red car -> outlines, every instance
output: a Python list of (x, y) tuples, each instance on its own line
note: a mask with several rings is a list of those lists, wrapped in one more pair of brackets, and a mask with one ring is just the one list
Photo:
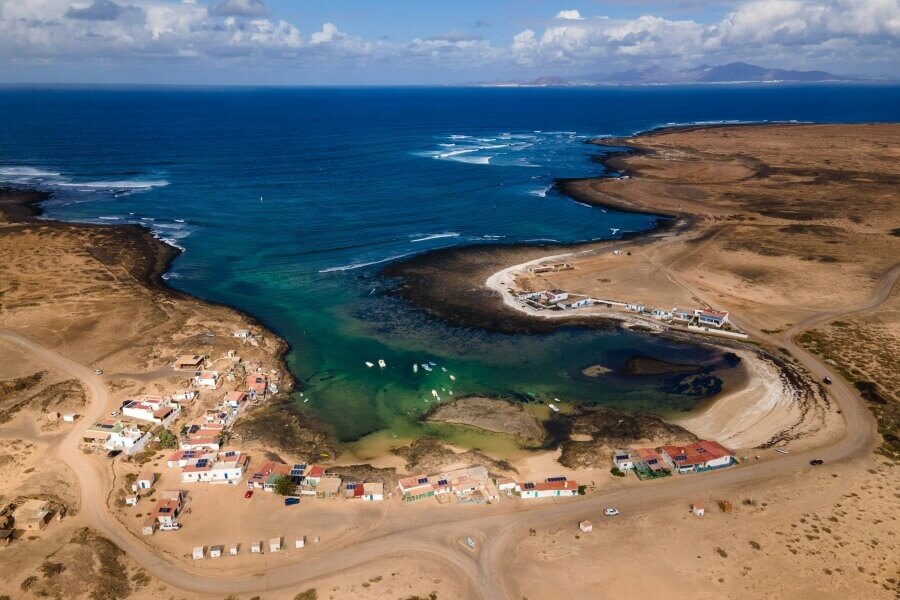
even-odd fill
[(252, 497), (253, 493), (253, 491), (251, 490), (249, 490), (244, 494), (244, 498), (248, 499)]

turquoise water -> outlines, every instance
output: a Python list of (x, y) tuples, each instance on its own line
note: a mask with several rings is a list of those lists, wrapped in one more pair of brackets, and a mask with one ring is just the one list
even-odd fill
[[(626, 332), (597, 333), (573, 328), (546, 335), (504, 335), (449, 327), (387, 295), (377, 269), (401, 256), (454, 245), (548, 240), (571, 242), (606, 238), (653, 227), (655, 218), (589, 208), (557, 194), (551, 187), (555, 178), (605, 174), (595, 159), (600, 150), (583, 142), (591, 135), (623, 135), (672, 122), (736, 120), (897, 121), (900, 87), (782, 87), (753, 88), (567, 89), (0, 89), (0, 181), (42, 187), (55, 193), (46, 210), (52, 217), (95, 222), (140, 222), (160, 237), (185, 249), (168, 274), (170, 284), (189, 293), (235, 306), (256, 316), (292, 344), (289, 363), (313, 409), (333, 426), (340, 439), (353, 440), (379, 430), (409, 436), (421, 430), (415, 419), (431, 405), (433, 388), (444, 398), (475, 393), (646, 408), (663, 412), (689, 409), (714, 389), (682, 390), (677, 377), (581, 376), (581, 368), (596, 363), (615, 368), (637, 355), (703, 363), (711, 370), (727, 367), (725, 359), (711, 351)], [(413, 373), (412, 364), (434, 361), (434, 373)], [(387, 360), (387, 369), (367, 368), (364, 361)]]

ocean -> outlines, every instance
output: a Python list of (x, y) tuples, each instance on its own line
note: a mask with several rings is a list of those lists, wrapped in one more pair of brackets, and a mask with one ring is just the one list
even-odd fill
[[(654, 227), (656, 218), (586, 207), (553, 191), (555, 178), (609, 175), (596, 160), (602, 150), (584, 142), (594, 136), (626, 135), (673, 123), (784, 121), (839, 122), (897, 121), (900, 117), (900, 88), (885, 86), (761, 86), (540, 89), (396, 88), (282, 89), (204, 88), (0, 88), (0, 182), (51, 190), (54, 197), (44, 206), (50, 218), (103, 223), (142, 223), (160, 238), (185, 250), (166, 276), (171, 286), (197, 296), (229, 304), (258, 318), (290, 343), (289, 366), (301, 385), (295, 401), (324, 418), (343, 441), (432, 434), (460, 442), (458, 431), (416, 422), (433, 402), (432, 388), (445, 400), (465, 394), (505, 395), (527, 401), (592, 403), (666, 413), (688, 410), (722, 388), (715, 372), (734, 367), (720, 352), (625, 331), (601, 332), (570, 328), (542, 335), (511, 335), (461, 329), (436, 321), (388, 294), (377, 270), (391, 261), (436, 248), (461, 245), (553, 241), (563, 243), (610, 238)], [(611, 374), (594, 379), (580, 372), (593, 363), (617, 369), (635, 355), (702, 364), (709, 375), (705, 385), (688, 385), (678, 376), (633, 377)], [(413, 373), (412, 365), (431, 362), (437, 367)], [(364, 365), (384, 358), (387, 369)]]

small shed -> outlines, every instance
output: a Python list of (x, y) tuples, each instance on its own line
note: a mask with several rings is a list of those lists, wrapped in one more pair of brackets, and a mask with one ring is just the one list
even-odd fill
[(705, 509), (702, 505), (698, 503), (694, 503), (692, 506), (692, 514), (698, 517), (702, 517), (705, 513)]
[(203, 546), (195, 547), (192, 552), (192, 556), (194, 560), (199, 560), (205, 558), (205, 550)]
[(67, 413), (63, 415), (63, 421), (67, 422), (72, 423), (77, 419), (78, 415), (74, 413)]
[(138, 497), (136, 496), (129, 496), (124, 499), (125, 506), (136, 506), (138, 502)]
[(142, 490), (150, 489), (154, 485), (156, 478), (155, 473), (149, 472), (143, 472), (139, 474), (139, 475), (135, 483), (136, 487)]
[(300, 537), (295, 539), (295, 549), (301, 549), (305, 547), (305, 537)]
[(238, 555), (239, 551), (239, 545), (235, 544), (230, 546), (229, 553), (232, 557)]
[(269, 542), (269, 548), (272, 553), (281, 551), (282, 545), (282, 541), (280, 537), (271, 538)]
[(587, 533), (591, 532), (592, 530), (592, 525), (591, 521), (587, 520), (584, 520), (579, 523), (579, 528), (582, 532)]
[(222, 552), (223, 548), (219, 545), (220, 546), (212, 546), (210, 549), (210, 557), (213, 558), (218, 558), (222, 556)]
[(254, 554), (261, 554), (262, 552), (262, 542), (254, 542), (251, 546), (251, 553)]

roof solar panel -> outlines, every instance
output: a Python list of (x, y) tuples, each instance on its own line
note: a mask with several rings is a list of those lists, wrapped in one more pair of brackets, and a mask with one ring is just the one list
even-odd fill
[(525, 489), (534, 489), (535, 485), (534, 483), (530, 483), (530, 482), (525, 484)]
[(345, 487), (349, 490), (355, 490), (356, 488), (356, 483), (350, 483)]
[(416, 481), (420, 484), (423, 484), (428, 482), (428, 478), (426, 477), (422, 477), (424, 478), (420, 478)]
[(555, 482), (566, 481), (567, 479), (566, 477), (562, 476), (555, 476), (557, 477), (552, 477), (547, 479), (547, 482)]
[(438, 485), (447, 485), (448, 483), (449, 482), (445, 479), (442, 479), (438, 481)]

